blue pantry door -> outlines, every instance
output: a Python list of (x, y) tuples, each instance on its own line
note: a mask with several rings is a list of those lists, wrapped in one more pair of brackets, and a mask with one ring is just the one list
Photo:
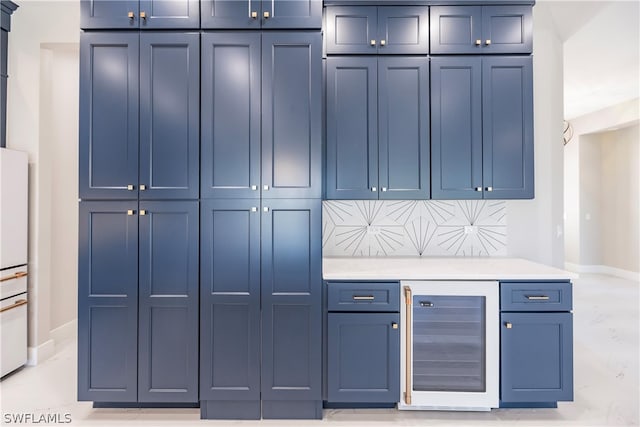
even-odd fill
[(202, 133), (201, 150), (202, 176), (202, 198), (260, 198), (260, 155), (261, 151), (260, 138), (261, 80), (260, 76), (261, 46), (261, 33), (238, 32), (202, 33), (202, 69), (201, 124)]
[(80, 173), (79, 180), (79, 198), (84, 199), (138, 199), (138, 122), (139, 36), (137, 32), (111, 33), (81, 33), (80, 60), (81, 65), (80, 72), (79, 162)]
[(139, 219), (139, 324), (138, 402), (198, 402), (198, 356), (199, 296), (198, 245), (199, 213), (197, 201), (171, 201), (149, 202), (140, 202)]
[(482, 6), (432, 6), (430, 9), (430, 54), (479, 54), (483, 53), (482, 48), (483, 44), (481, 27), (482, 17)]
[(379, 167), (379, 199), (428, 199), (430, 195), (429, 118), (429, 63), (427, 58), (407, 57), (378, 57)]
[[(305, 417), (311, 417), (315, 408), (321, 408), (322, 337), (321, 290), (321, 199), (277, 200), (263, 200), (262, 219), (262, 367), (262, 398), (263, 418), (295, 417), (295, 410), (305, 411)], [(293, 406), (279, 405), (283, 401), (293, 402)]]
[(139, 193), (140, 199), (197, 199), (199, 195), (199, 128), (200, 78), (199, 45), (200, 35), (196, 33), (147, 33), (140, 34), (140, 150)]
[(465, 57), (432, 57), (431, 62), (431, 130), (432, 134), (431, 155), (431, 178), (432, 188), (431, 195), (433, 199), (482, 199), (482, 150), (483, 146), (482, 135), (482, 61), (482, 57)]
[(262, 37), (262, 198), (320, 198), (322, 189), (321, 160), (322, 140), (322, 45), (321, 32), (263, 32)]
[(378, 70), (376, 57), (329, 57), (326, 61), (327, 142), (326, 189), (328, 199), (377, 199), (378, 173), (378, 119), (377, 102)]
[(533, 90), (532, 57), (486, 57), (482, 59), (483, 125), (483, 193), (485, 199), (530, 199), (534, 197), (534, 159), (533, 136)]
[(82, 201), (79, 210), (78, 314), (78, 400), (100, 402), (137, 402), (138, 361), (137, 356), (138, 330), (138, 222), (137, 201), (108, 201), (104, 202)]
[[(201, 253), (200, 276), (201, 283), (200, 338), (200, 401), (221, 401), (218, 409), (223, 410), (238, 402), (246, 402), (242, 407), (245, 412), (243, 418), (260, 418), (260, 338), (261, 334), (260, 305), (260, 211), (259, 199), (218, 199), (201, 201)], [(216, 418), (215, 413), (207, 412), (207, 418)]]

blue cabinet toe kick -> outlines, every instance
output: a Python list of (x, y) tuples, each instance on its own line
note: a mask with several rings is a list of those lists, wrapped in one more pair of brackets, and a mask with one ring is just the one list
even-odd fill
[(506, 402), (500, 401), (499, 406), (501, 408), (557, 408), (557, 402)]
[(201, 419), (215, 419), (238, 420), (259, 420), (261, 417), (261, 405), (259, 400), (208, 400), (200, 402), (201, 414)]

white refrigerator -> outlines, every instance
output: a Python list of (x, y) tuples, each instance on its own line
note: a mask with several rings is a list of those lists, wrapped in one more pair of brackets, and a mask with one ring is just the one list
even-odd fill
[(27, 290), (28, 202), (28, 155), (24, 152), (0, 148), (0, 376), (4, 376), (25, 364), (27, 360), (27, 309), (28, 305)]

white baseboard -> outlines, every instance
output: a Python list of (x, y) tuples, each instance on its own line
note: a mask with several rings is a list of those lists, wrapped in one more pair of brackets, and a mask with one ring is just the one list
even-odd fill
[(77, 333), (77, 319), (74, 319), (50, 331), (50, 338), (54, 340), (56, 344), (61, 342), (75, 337)]
[(28, 353), (27, 366), (33, 366), (38, 365), (55, 354), (55, 344), (54, 340), (50, 339), (36, 347), (28, 347)]
[(640, 281), (640, 272), (636, 272), (603, 265), (584, 265), (565, 262), (565, 269), (578, 273), (601, 274), (609, 275), (633, 281)]

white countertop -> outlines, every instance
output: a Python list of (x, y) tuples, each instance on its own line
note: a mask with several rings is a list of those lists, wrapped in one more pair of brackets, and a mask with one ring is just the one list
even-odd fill
[(323, 279), (328, 280), (565, 280), (578, 278), (577, 274), (545, 265), (518, 258), (487, 257), (359, 257), (328, 257), (323, 259)]

